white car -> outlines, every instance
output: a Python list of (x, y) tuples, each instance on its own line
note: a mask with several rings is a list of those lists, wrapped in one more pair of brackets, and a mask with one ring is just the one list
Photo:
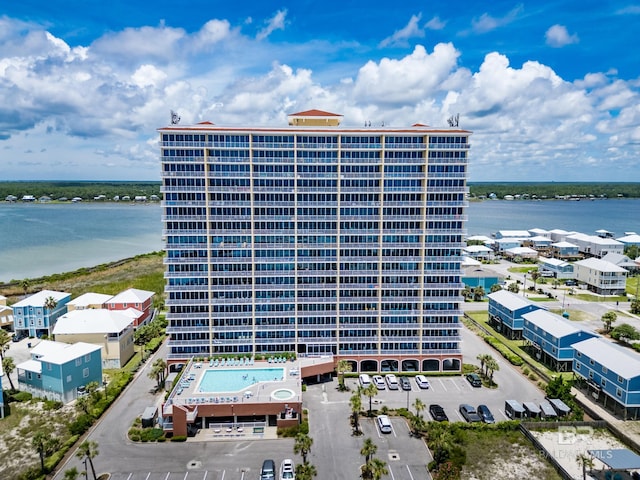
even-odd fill
[(384, 390), (386, 389), (386, 385), (384, 380), (382, 376), (380, 375), (374, 375), (373, 378), (373, 382), (379, 390)]
[(389, 390), (398, 390), (399, 386), (397, 378), (394, 374), (388, 374), (384, 376), (386, 381)]
[(430, 388), (430, 384), (427, 378), (423, 375), (416, 375), (415, 379), (417, 386), (421, 389), (428, 389)]
[(295, 480), (295, 468), (292, 459), (284, 459), (281, 464), (280, 473), (280, 477), (279, 475), (280, 480)]

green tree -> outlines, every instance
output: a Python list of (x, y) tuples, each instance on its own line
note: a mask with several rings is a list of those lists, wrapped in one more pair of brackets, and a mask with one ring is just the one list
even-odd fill
[(537, 281), (541, 276), (540, 272), (537, 270), (533, 270), (530, 275), (533, 281), (533, 284), (534, 288), (535, 288)]
[(612, 329), (611, 333), (611, 337), (616, 340), (628, 342), (632, 340), (640, 340), (640, 332), (636, 328), (629, 324), (624, 323)]
[(473, 300), (478, 302), (483, 300), (484, 296), (485, 296), (485, 292), (484, 288), (480, 285), (473, 289)]
[[(15, 390), (14, 384), (13, 384), (12, 380), (11, 375), (15, 369), (15, 364), (13, 358), (7, 356), (2, 359), (2, 366), (5, 373), (9, 382), (11, 389), (11, 390)], [(1, 396), (1, 391), (0, 394)]]
[(85, 414), (90, 415), (91, 403), (89, 396), (83, 395), (85, 396), (78, 396), (76, 399), (75, 403), (75, 407), (77, 411)]
[(631, 301), (630, 308), (630, 312), (633, 314), (640, 314), (640, 299), (635, 299)]
[(481, 373), (486, 376), (485, 369), (485, 365), (487, 361), (487, 359), (491, 357), (491, 355), (489, 354), (478, 354), (476, 358), (480, 363)]
[(500, 284), (496, 283), (497, 284), (493, 284), (490, 289), (490, 293), (493, 293), (502, 290), (503, 288)]
[(513, 282), (509, 284), (507, 288), (507, 291), (514, 293), (519, 293), (520, 288), (517, 282)]
[(362, 390), (362, 393), (369, 398), (369, 403), (368, 416), (372, 416), (372, 400), (378, 393), (378, 389), (374, 383), (370, 383), (369, 385)]
[(0, 329), (0, 360), (4, 360), (4, 354), (9, 350), (11, 343), (12, 339), (8, 332), (2, 329)]
[(416, 416), (418, 417), (422, 417), (422, 412), (425, 408), (425, 404), (424, 403), (420, 398), (416, 398), (413, 405), (416, 411)]
[(311, 480), (317, 476), (317, 471), (315, 466), (309, 463), (305, 463), (301, 464), (296, 464), (296, 476), (297, 480)]
[(583, 480), (586, 480), (587, 476), (587, 470), (593, 468), (595, 464), (594, 459), (590, 455), (586, 454), (577, 454), (576, 461), (581, 468), (583, 476)]
[(354, 392), (350, 399), (350, 403), (352, 414), (352, 423), (354, 428), (354, 432), (357, 436), (359, 433), (359, 416), (362, 406), (361, 390), (359, 387), (356, 392)]
[(372, 458), (368, 465), (368, 469), (370, 473), (370, 478), (373, 480), (380, 480), (384, 475), (388, 475), (387, 464), (383, 461), (377, 458)]
[(571, 392), (571, 384), (567, 381), (564, 380), (562, 376), (558, 375), (553, 377), (548, 383), (545, 389), (546, 396), (550, 398), (558, 398), (566, 402), (567, 399), (573, 398)]
[(86, 440), (80, 444), (76, 453), (77, 458), (84, 459), (85, 462), (88, 461), (91, 469), (92, 475), (94, 480), (97, 480), (97, 478), (93, 462), (93, 459), (99, 454), (97, 442), (93, 441)]
[(617, 314), (613, 311), (609, 311), (602, 315), (601, 319), (606, 333), (610, 332), (612, 328), (612, 324), (616, 322), (617, 318)]
[(632, 260), (634, 260), (639, 257), (640, 257), (640, 247), (637, 245), (633, 244), (629, 244), (624, 247), (624, 254)]
[(499, 365), (495, 358), (494, 358), (490, 355), (489, 355), (485, 362), (486, 367), (487, 371), (487, 377), (488, 375), (490, 381), (493, 383), (493, 376), (494, 372), (499, 370)]
[(311, 450), (311, 447), (313, 443), (313, 439), (308, 435), (304, 433), (298, 433), (295, 438), (293, 450), (295, 454), (300, 454), (303, 459), (303, 463), (307, 464), (307, 456)]
[(22, 280), (21, 285), (23, 289), (25, 295), (27, 294), (31, 284), (30, 280), (28, 278)]
[(473, 292), (470, 286), (466, 285), (465, 286), (461, 293), (465, 301), (470, 301), (473, 297)]
[(338, 390), (342, 391), (346, 390), (345, 383), (344, 379), (345, 373), (350, 373), (352, 370), (352, 365), (349, 361), (345, 360), (339, 360), (337, 363), (336, 369), (338, 376)]
[(32, 437), (32, 445), (39, 455), (40, 460), (41, 472), (46, 474), (44, 462), (46, 457), (47, 457), (57, 450), (60, 444), (59, 438), (53, 435), (52, 429), (49, 427), (43, 427), (36, 431)]
[(44, 304), (44, 308), (50, 311), (49, 312), (49, 313), (54, 310), (57, 306), (57, 301), (51, 296), (49, 296), (45, 299)]
[(74, 468), (68, 469), (64, 472), (64, 476), (63, 479), (66, 480), (77, 480), (80, 475), (79, 471), (76, 467), (72, 467)]
[(365, 457), (365, 464), (368, 464), (373, 456), (377, 451), (377, 446), (371, 438), (366, 438), (363, 443), (363, 445), (360, 451), (360, 454)]
[(432, 480), (459, 480), (461, 472), (459, 467), (455, 465), (450, 461), (446, 461), (438, 466), (437, 470), (433, 473)]
[(155, 360), (148, 374), (148, 377), (156, 380), (158, 390), (162, 388), (166, 377), (167, 368), (167, 364), (164, 359), (160, 358)]

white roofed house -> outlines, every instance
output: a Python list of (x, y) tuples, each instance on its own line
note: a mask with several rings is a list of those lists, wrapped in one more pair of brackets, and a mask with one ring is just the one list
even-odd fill
[(534, 237), (536, 236), (540, 236), (545, 237), (549, 239), (551, 238), (551, 232), (547, 230), (539, 228), (534, 228), (529, 230), (530, 235)]
[(519, 247), (515, 247), (507, 249), (503, 252), (505, 257), (513, 259), (519, 258), (522, 259), (536, 259), (538, 256), (538, 252), (531, 248), (523, 246)]
[(104, 303), (104, 308), (116, 311), (127, 310), (132, 308), (140, 312), (140, 315), (134, 319), (133, 325), (134, 329), (151, 321), (153, 316), (153, 298), (155, 293), (151, 291), (147, 291), (131, 288), (120, 293), (114, 296)]
[(89, 292), (79, 296), (67, 304), (68, 311), (76, 310), (93, 309), (99, 309), (104, 308), (103, 304), (109, 300), (114, 296), (106, 294), (93, 293)]
[(532, 235), (526, 230), (499, 230), (495, 235), (496, 239), (509, 238), (520, 238), (520, 239), (529, 237)]
[[(43, 290), (24, 299), (12, 305), (14, 316), (14, 328), (16, 332), (21, 332), (28, 336), (35, 337), (35, 336), (50, 335), (58, 317), (67, 312), (67, 303), (71, 298), (71, 294), (67, 293), (47, 290)], [(53, 303), (49, 302), (53, 299)]]
[(502, 253), (509, 249), (523, 246), (522, 245), (522, 238), (500, 238), (495, 241), (492, 246), (496, 253)]
[(78, 397), (78, 388), (83, 387), (92, 382), (102, 383), (102, 365), (99, 346), (81, 342), (72, 344), (43, 340), (31, 350), (31, 359), (16, 365), (19, 389), (29, 392), (38, 397), (61, 401), (67, 403)]
[(104, 309), (73, 310), (59, 318), (53, 332), (56, 340), (67, 343), (84, 342), (99, 346), (102, 351), (102, 368), (121, 368), (134, 356), (134, 330), (132, 326), (134, 319), (124, 311), (112, 311)]
[(574, 278), (579, 282), (587, 285), (588, 290), (600, 295), (624, 295), (625, 293), (627, 270), (610, 262), (595, 258), (588, 258), (574, 263)]
[(563, 241), (559, 241), (561, 242), (552, 243), (549, 249), (549, 256), (559, 259), (566, 260), (576, 260), (582, 258), (578, 245), (569, 242)]
[(574, 265), (566, 261), (555, 258), (541, 257), (538, 258), (539, 272), (544, 277), (552, 277), (561, 280), (570, 279), (574, 278)]
[(640, 235), (630, 232), (630, 234), (624, 236), (616, 239), (618, 241), (624, 244), (625, 247), (633, 245), (640, 247)]
[(616, 253), (609, 253), (602, 258), (602, 260), (612, 263), (627, 270), (627, 271), (631, 273), (640, 270), (640, 266), (633, 260), (628, 257), (628, 256)]
[(13, 320), (13, 309), (6, 305), (7, 300), (5, 296), (0, 295), (0, 328), (6, 328), (13, 331), (14, 318)]
[(587, 235), (580, 233), (575, 233), (566, 237), (566, 240), (579, 246), (579, 252), (588, 257), (594, 257), (601, 258), (609, 253), (618, 253), (623, 254), (624, 244), (612, 238), (606, 238), (594, 235)]
[(469, 245), (464, 247), (463, 248), (463, 254), (475, 259), (485, 260), (489, 260), (493, 258), (493, 250), (485, 245)]

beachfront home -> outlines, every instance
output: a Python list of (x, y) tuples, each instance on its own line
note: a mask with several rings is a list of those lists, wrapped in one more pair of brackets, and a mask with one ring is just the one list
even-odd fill
[(7, 300), (5, 296), (0, 295), (0, 327), (12, 331), (14, 326), (13, 309), (7, 306)]
[(498, 230), (495, 235), (496, 239), (515, 238), (519, 239), (526, 238), (531, 236), (527, 230)]
[(524, 321), (522, 315), (541, 308), (526, 298), (506, 290), (499, 290), (488, 295), (489, 300), (488, 311), (489, 324), (507, 338), (516, 339), (522, 338), (523, 325)]
[(549, 250), (549, 256), (555, 258), (565, 260), (576, 260), (582, 258), (578, 246), (572, 243), (564, 241), (551, 244)]
[(550, 237), (551, 238), (553, 242), (561, 242), (565, 241), (566, 237), (576, 232), (572, 232), (566, 231), (562, 229), (554, 229), (549, 231)]
[(73, 310), (59, 318), (54, 330), (55, 340), (67, 343), (83, 342), (101, 346), (102, 368), (121, 368), (134, 356), (134, 331), (132, 325), (133, 319), (124, 312), (120, 311), (112, 311), (105, 309)]
[(531, 248), (523, 246), (519, 247), (515, 247), (506, 249), (503, 253), (506, 258), (513, 259), (536, 259), (538, 256), (538, 252)]
[(602, 237), (595, 235), (587, 235), (580, 233), (574, 233), (566, 237), (566, 241), (573, 243), (577, 245), (580, 253), (587, 257), (594, 257), (601, 258), (609, 253), (618, 253), (623, 254), (624, 244), (612, 238)]
[(616, 253), (609, 253), (602, 258), (603, 261), (607, 261), (625, 269), (626, 270), (631, 273), (636, 271), (640, 269), (640, 265), (639, 265), (633, 260), (628, 257), (628, 256)]
[(566, 261), (556, 258), (538, 257), (538, 269), (540, 274), (544, 277), (552, 277), (559, 280), (572, 279), (574, 278), (574, 268), (572, 264)]
[(538, 309), (522, 315), (523, 319), (523, 337), (527, 342), (536, 358), (544, 364), (557, 371), (571, 371), (574, 356), (573, 344), (596, 336), (595, 333), (578, 328), (563, 317), (543, 309)]
[(68, 302), (67, 306), (69, 312), (74, 310), (95, 309), (100, 309), (104, 308), (104, 303), (108, 302), (114, 296), (105, 294), (93, 293), (89, 292), (82, 295)]
[(43, 340), (38, 343), (31, 351), (31, 359), (16, 365), (19, 389), (29, 392), (35, 396), (68, 403), (78, 397), (78, 388), (84, 387), (92, 381), (102, 385), (102, 365), (99, 346), (80, 342), (73, 344)]
[(462, 250), (463, 254), (475, 259), (480, 260), (491, 260), (493, 257), (493, 250), (485, 245), (471, 245), (465, 246)]
[(67, 304), (71, 298), (71, 294), (67, 293), (47, 290), (43, 290), (20, 301), (12, 305), (14, 316), (15, 331), (30, 337), (39, 337), (43, 335), (50, 335), (58, 317), (67, 312)]
[(152, 320), (153, 314), (153, 302), (154, 292), (135, 289), (131, 288), (120, 293), (111, 298), (104, 304), (104, 308), (115, 311), (132, 309), (133, 308), (141, 313), (134, 318), (133, 326), (136, 328), (147, 323)]
[(595, 400), (614, 411), (622, 414), (623, 418), (637, 420), (640, 416), (640, 357), (635, 353), (600, 337), (595, 337), (574, 344), (573, 373), (585, 381), (588, 391)]
[(624, 244), (625, 247), (634, 245), (640, 247), (640, 235), (634, 233), (630, 233), (630, 234), (624, 236), (616, 239), (618, 241)]
[(574, 276), (577, 281), (587, 285), (587, 289), (600, 295), (625, 295), (626, 278), (628, 273), (625, 269), (607, 261), (595, 258), (588, 258), (574, 263)]
[(547, 230), (539, 228), (535, 228), (528, 230), (531, 236), (534, 237), (540, 236), (549, 239), (551, 238), (551, 232)]
[(508, 249), (520, 247), (522, 244), (522, 240), (519, 238), (502, 238), (497, 240), (493, 243), (492, 247), (496, 253), (500, 253), (500, 254), (504, 253)]
[(549, 250), (552, 243), (553, 243), (551, 239), (545, 236), (538, 235), (524, 239), (523, 240), (522, 245), (533, 249), (540, 253), (547, 253)]

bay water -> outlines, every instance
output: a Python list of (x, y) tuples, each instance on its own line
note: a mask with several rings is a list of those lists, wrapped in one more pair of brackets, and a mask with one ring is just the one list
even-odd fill
[[(93, 266), (163, 249), (161, 217), (162, 213), (160, 204), (88, 203), (65, 204), (9, 203), (1, 202), (0, 207), (0, 282), (18, 280), (71, 271), (80, 268)], [(562, 201), (558, 200), (532, 201), (493, 201), (471, 202), (468, 211), (467, 231), (469, 235), (490, 235), (499, 230), (558, 229), (593, 234), (599, 229), (611, 230), (618, 237), (629, 231), (640, 233), (640, 199), (609, 199), (605, 200)]]

